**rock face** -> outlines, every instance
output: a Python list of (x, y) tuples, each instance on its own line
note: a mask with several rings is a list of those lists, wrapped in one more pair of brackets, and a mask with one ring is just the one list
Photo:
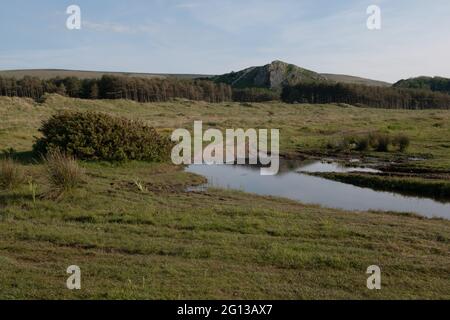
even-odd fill
[(213, 79), (218, 82), (226, 83), (236, 88), (256, 87), (274, 89), (279, 89), (284, 85), (294, 85), (300, 82), (307, 81), (324, 81), (328, 80), (324, 76), (309, 70), (301, 68), (297, 66), (280, 61), (275, 61), (264, 66), (256, 67), (251, 67), (238, 72), (234, 72), (214, 77)]

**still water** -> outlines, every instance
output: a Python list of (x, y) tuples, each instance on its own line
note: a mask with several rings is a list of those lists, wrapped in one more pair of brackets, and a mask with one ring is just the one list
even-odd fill
[(312, 162), (297, 162), (285, 161), (281, 163), (280, 172), (275, 176), (261, 176), (259, 168), (255, 166), (231, 165), (191, 165), (185, 170), (205, 176), (209, 183), (201, 188), (214, 187), (234, 189), (261, 195), (269, 195), (283, 197), (309, 204), (317, 204), (327, 207), (340, 209), (364, 211), (371, 210), (405, 212), (415, 213), (427, 217), (439, 217), (450, 219), (450, 203), (441, 203), (432, 199), (404, 196), (396, 193), (376, 191), (368, 188), (363, 188), (314, 176), (307, 175), (301, 172), (348, 172), (352, 171), (377, 172), (375, 169), (354, 167), (350, 168), (341, 166), (335, 163), (327, 163), (318, 161)]

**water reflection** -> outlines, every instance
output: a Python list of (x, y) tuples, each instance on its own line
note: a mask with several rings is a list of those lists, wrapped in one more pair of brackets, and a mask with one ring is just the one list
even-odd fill
[(258, 167), (237, 165), (192, 165), (188, 167), (187, 171), (199, 174), (208, 178), (208, 183), (206, 187), (210, 186), (224, 188), (236, 189), (257, 194), (279, 196), (310, 204), (318, 204), (327, 207), (349, 210), (372, 210), (406, 212), (416, 213), (428, 217), (442, 217), (450, 220), (450, 203), (440, 203), (432, 199), (404, 196), (396, 193), (376, 191), (368, 188), (363, 188), (301, 173), (302, 172), (345, 172), (354, 171), (377, 172), (367, 168), (350, 168), (341, 166), (335, 163), (329, 163), (313, 161), (306, 162), (294, 161), (282, 161), (279, 174), (275, 176), (261, 176)]

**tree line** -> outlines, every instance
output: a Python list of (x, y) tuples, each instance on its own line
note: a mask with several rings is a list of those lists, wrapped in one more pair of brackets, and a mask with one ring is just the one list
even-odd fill
[(233, 101), (244, 102), (265, 102), (269, 101), (280, 100), (280, 90), (273, 90), (265, 88), (258, 88), (254, 87), (252, 88), (243, 88), (245, 89), (233, 88), (232, 95)]
[(413, 78), (405, 80), (401, 80), (394, 84), (394, 87), (404, 88), (421, 89), (443, 92), (450, 94), (450, 79), (441, 77), (416, 77), (418, 78)]
[(15, 96), (32, 98), (38, 101), (44, 94), (51, 93), (55, 93), (75, 98), (92, 99), (128, 99), (140, 102), (150, 102), (167, 101), (174, 98), (184, 98), (192, 100), (200, 100), (210, 102), (219, 102), (232, 100), (232, 89), (228, 85), (205, 80), (193, 80), (169, 78), (145, 78), (105, 75), (98, 79), (80, 79), (76, 77), (56, 78), (46, 80), (27, 76), (21, 79), (9, 78), (0, 77), (0, 95), (5, 96)]
[(302, 83), (292, 86), (285, 86), (282, 91), (281, 96), (281, 101), (289, 103), (318, 103), (322, 104), (331, 103), (342, 103), (380, 108), (409, 109), (450, 109), (450, 95), (443, 93), (426, 90), (409, 89), (389, 87), (377, 87), (353, 84), (348, 84), (325, 82), (310, 82), (306, 83)]
[(181, 98), (211, 102), (235, 101), (246, 102), (261, 102), (275, 100), (281, 100), (288, 103), (344, 103), (371, 107), (407, 109), (427, 109), (431, 108), (450, 109), (450, 95), (442, 92), (434, 92), (430, 90), (392, 87), (375, 87), (356, 84), (346, 84), (330, 82), (306, 82), (291, 86), (285, 86), (281, 92), (260, 88), (233, 89), (227, 84), (214, 82), (206, 79), (147, 78), (105, 75), (98, 79), (80, 79), (76, 77), (45, 79), (27, 76), (21, 79), (0, 77), (0, 95), (32, 98), (38, 100), (48, 93), (55, 93), (75, 98), (92, 99), (128, 99), (140, 102), (157, 102), (166, 101), (176, 98)]

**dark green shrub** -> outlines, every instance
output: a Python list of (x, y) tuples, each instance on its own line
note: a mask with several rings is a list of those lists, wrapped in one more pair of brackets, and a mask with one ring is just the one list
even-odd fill
[(397, 147), (400, 152), (404, 152), (409, 146), (410, 145), (410, 141), (409, 137), (403, 134), (400, 134), (393, 138), (393, 145)]
[(161, 161), (169, 158), (171, 145), (170, 139), (161, 137), (153, 128), (147, 126), (141, 122), (94, 112), (64, 112), (53, 116), (48, 120), (44, 122), (39, 130), (44, 136), (37, 140), (33, 148), (35, 152), (46, 155), (49, 151), (56, 149), (82, 160), (113, 160), (118, 161), (131, 160)]

